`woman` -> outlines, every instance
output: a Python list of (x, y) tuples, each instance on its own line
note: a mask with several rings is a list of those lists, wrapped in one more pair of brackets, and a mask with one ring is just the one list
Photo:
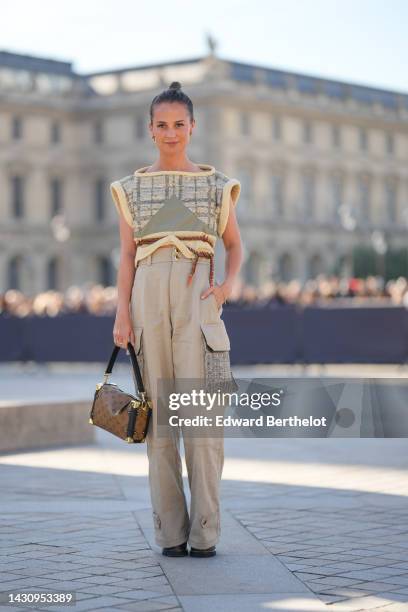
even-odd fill
[[(111, 184), (111, 193), (120, 217), (121, 256), (118, 274), (118, 304), (113, 333), (115, 345), (126, 347), (129, 340), (134, 346), (146, 390), (153, 404), (153, 415), (146, 438), (149, 463), (149, 480), (156, 541), (166, 556), (188, 555), (187, 540), (190, 544), (190, 556), (214, 557), (220, 533), (219, 487), (224, 461), (224, 436), (198, 438), (182, 429), (191, 496), (190, 517), (187, 510), (179, 448), (179, 428), (161, 424), (159, 436), (158, 421), (169, 406), (160, 405), (159, 380), (199, 379), (205, 389), (237, 388), (230, 369), (228, 335), (221, 317), (222, 305), (228, 298), (242, 262), (242, 245), (234, 209), (240, 193), (240, 183), (208, 165), (193, 163), (187, 156), (186, 150), (195, 126), (192, 103), (176, 81), (151, 102), (149, 130), (160, 154), (151, 166), (141, 168)], [(214, 286), (213, 276), (214, 247), (217, 237), (222, 237), (226, 251), (226, 275), (223, 283)]]

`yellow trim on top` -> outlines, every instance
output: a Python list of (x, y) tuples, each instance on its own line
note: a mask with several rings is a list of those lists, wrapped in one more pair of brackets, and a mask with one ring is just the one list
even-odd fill
[(221, 237), (225, 230), (228, 220), (230, 208), (230, 204), (235, 207), (237, 203), (241, 190), (241, 186), (240, 182), (236, 179), (229, 179), (225, 184), (223, 188), (221, 207), (218, 225), (218, 236)]
[(125, 192), (120, 182), (119, 181), (115, 181), (110, 184), (110, 189), (112, 197), (119, 215), (121, 211), (128, 225), (133, 228), (133, 219), (129, 209), (127, 200)]
[(207, 176), (211, 175), (215, 173), (215, 167), (207, 164), (196, 164), (205, 171), (201, 172), (195, 172), (175, 170), (164, 170), (154, 171), (148, 172), (146, 171), (149, 166), (143, 167), (135, 170), (134, 175), (152, 176), (164, 174), (175, 174), (191, 176)]

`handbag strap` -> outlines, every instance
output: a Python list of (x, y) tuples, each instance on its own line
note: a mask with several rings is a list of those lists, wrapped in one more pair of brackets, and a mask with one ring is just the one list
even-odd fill
[[(129, 341), (127, 346), (130, 356), (137, 383), (138, 391), (145, 394), (145, 389), (136, 356), (133, 345)], [(115, 345), (108, 363), (108, 365), (105, 371), (105, 375), (111, 374), (113, 367), (120, 349), (125, 347), (120, 347)]]

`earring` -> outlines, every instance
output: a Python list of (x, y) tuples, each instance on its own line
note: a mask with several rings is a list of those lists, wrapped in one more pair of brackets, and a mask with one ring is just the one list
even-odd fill
[(155, 141), (155, 137), (153, 134), (152, 139), (154, 141)]

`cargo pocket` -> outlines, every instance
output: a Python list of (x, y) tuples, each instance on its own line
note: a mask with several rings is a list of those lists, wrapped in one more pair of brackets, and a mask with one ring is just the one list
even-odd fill
[(204, 362), (204, 382), (205, 390), (209, 392), (215, 392), (219, 390), (225, 392), (233, 392), (238, 390), (238, 386), (232, 374), (230, 366), (230, 341), (224, 323), (221, 319), (218, 323), (200, 323), (202, 333)]
[[(135, 346), (134, 346), (136, 357), (139, 367), (142, 379), (145, 387), (146, 387), (146, 383), (144, 374), (145, 366), (145, 362), (143, 346), (143, 327), (134, 327), (135, 342)], [(138, 388), (136, 379), (135, 374), (132, 367), (132, 374), (136, 390)]]

